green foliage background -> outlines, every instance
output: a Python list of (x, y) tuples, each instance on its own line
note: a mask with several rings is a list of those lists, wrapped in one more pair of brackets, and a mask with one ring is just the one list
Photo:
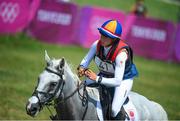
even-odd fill
[[(46, 49), (51, 57), (60, 58), (65, 57), (67, 61), (73, 65), (75, 71), (75, 69), (81, 60), (88, 50), (78, 46), (72, 45), (68, 46), (49, 44), (41, 42), (26, 36), (25, 34), (20, 33), (15, 35), (1, 35), (0, 38), (0, 98), (0, 120), (5, 120), (9, 119), (18, 120), (34, 120), (32, 119), (41, 120), (39, 119), (48, 120), (49, 113), (46, 108), (36, 117), (32, 118), (27, 115), (25, 109), (25, 105), (28, 99), (31, 95), (33, 90), (36, 85), (36, 81), (38, 76), (43, 70), (45, 66), (44, 55), (44, 50)], [(145, 96), (150, 99), (159, 103), (164, 107), (168, 114), (169, 119), (174, 120), (180, 119), (180, 104), (179, 102), (180, 98), (179, 94), (180, 90), (180, 65), (175, 63), (165, 62), (143, 58), (141, 57), (135, 56), (135, 62), (139, 71), (139, 77), (135, 79), (134, 83), (133, 90)], [(153, 17), (159, 19), (163, 19), (169, 21), (177, 22), (177, 17), (178, 7), (174, 5), (163, 3), (158, 0), (147, 0), (146, 4), (148, 7), (149, 13), (149, 17)], [(132, 0), (104, 0), (104, 2), (96, 0), (75, 0), (80, 5), (93, 5), (123, 10), (127, 12), (130, 8), (134, 1)], [(96, 69), (92, 64), (91, 66), (95, 71)]]

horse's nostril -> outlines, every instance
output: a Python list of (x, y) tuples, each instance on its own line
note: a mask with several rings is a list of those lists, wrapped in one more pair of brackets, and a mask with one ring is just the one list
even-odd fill
[(34, 117), (38, 109), (34, 107), (35, 108), (32, 108), (28, 110), (27, 109), (27, 114), (33, 117)]
[(35, 107), (30, 110), (33, 112), (37, 111), (37, 108)]
[(33, 117), (34, 117), (38, 110), (38, 106), (37, 108), (36, 106), (31, 104), (32, 105), (28, 107), (28, 104), (26, 108), (27, 114)]

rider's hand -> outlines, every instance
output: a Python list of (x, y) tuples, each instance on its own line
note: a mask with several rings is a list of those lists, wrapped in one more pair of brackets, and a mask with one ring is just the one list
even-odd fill
[(96, 81), (97, 76), (96, 73), (95, 74), (92, 70), (88, 69), (86, 70), (85, 71), (85, 76), (94, 81)]
[(77, 71), (78, 77), (81, 77), (85, 75), (85, 69), (83, 67), (79, 66), (78, 67), (77, 69), (78, 73)]

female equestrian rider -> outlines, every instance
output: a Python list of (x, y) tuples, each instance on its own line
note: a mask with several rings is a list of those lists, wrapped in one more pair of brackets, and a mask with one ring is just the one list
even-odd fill
[[(92, 45), (89, 51), (83, 59), (80, 64), (78, 68), (78, 74), (80, 77), (84, 75), (88, 77), (86, 81), (87, 85), (92, 83), (96, 83), (104, 86), (109, 88), (113, 88), (114, 90), (112, 104), (111, 115), (112, 119), (120, 119), (119, 115), (118, 115), (120, 111), (122, 106), (126, 99), (132, 87), (133, 83), (133, 79), (138, 73), (136, 69), (136, 67), (133, 63), (133, 53), (131, 48), (120, 38), (122, 31), (122, 27), (120, 23), (116, 20), (108, 20), (99, 28), (98, 28), (100, 35), (101, 35), (99, 40), (95, 41)], [(94, 60), (99, 70), (99, 71), (98, 75), (92, 71), (90, 70), (86, 71), (89, 65), (92, 60)]]

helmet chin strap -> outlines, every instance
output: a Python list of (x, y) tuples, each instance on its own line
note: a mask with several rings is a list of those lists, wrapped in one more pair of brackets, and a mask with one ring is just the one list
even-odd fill
[(113, 44), (111, 43), (105, 46), (103, 47), (109, 47)]

